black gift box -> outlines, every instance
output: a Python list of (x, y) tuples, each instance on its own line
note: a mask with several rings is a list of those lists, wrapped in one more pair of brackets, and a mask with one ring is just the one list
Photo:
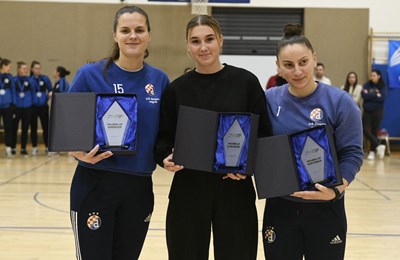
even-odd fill
[[(182, 165), (186, 168), (208, 172), (223, 173), (214, 169), (215, 156), (217, 145), (217, 139), (219, 123), (219, 118), (221, 114), (246, 115), (250, 116), (250, 132), (248, 140), (247, 159), (245, 172), (239, 172), (243, 174), (250, 175), (254, 174), (255, 158), (255, 148), (257, 137), (258, 124), (259, 116), (251, 113), (236, 112), (219, 112), (207, 110), (184, 106), (180, 106), (176, 132), (173, 159), (174, 163), (178, 165)], [(236, 173), (233, 169), (232, 173)]]
[[(96, 104), (98, 96), (105, 97), (123, 96), (136, 99), (136, 94), (110, 94), (88, 93), (54, 93), (52, 97), (49, 128), (49, 144), (48, 148), (50, 152), (83, 151), (89, 151), (93, 149), (96, 144), (96, 118), (97, 106)], [(111, 150), (114, 154), (123, 155), (136, 155), (136, 142), (133, 146), (135, 149), (115, 148), (100, 148), (99, 152)], [(132, 122), (128, 127), (135, 126)], [(136, 135), (133, 139), (136, 141)]]
[(326, 137), (329, 145), (324, 150), (329, 153), (332, 159), (334, 170), (333, 168), (336, 180), (328, 184), (320, 183), (329, 187), (335, 186), (343, 184), (342, 178), (339, 169), (338, 161), (332, 133), (329, 126), (320, 126), (318, 127), (309, 129), (289, 135), (280, 135), (262, 138), (258, 139), (256, 153), (256, 165), (254, 174), (258, 197), (259, 199), (277, 197), (289, 195), (294, 192), (302, 190), (300, 181), (299, 172), (294, 153), (293, 144), (291, 140), (293, 136), (306, 134), (319, 129), (324, 128), (326, 133)]

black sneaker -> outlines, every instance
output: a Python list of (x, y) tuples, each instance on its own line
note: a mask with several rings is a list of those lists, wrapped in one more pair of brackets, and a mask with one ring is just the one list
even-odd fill
[(20, 154), (23, 155), (28, 155), (28, 152), (25, 150), (21, 150)]
[(11, 154), (14, 155), (16, 154), (16, 149), (14, 147), (11, 151)]

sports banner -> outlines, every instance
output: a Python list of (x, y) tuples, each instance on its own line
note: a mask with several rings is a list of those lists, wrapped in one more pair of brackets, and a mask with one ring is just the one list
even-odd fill
[[(250, 3), (250, 0), (208, 0), (209, 3)], [(150, 2), (183, 2), (192, 2), (189, 0), (147, 0)]]
[(388, 67), (388, 71), (389, 87), (394, 88), (400, 88), (400, 41), (389, 40), (389, 48)]

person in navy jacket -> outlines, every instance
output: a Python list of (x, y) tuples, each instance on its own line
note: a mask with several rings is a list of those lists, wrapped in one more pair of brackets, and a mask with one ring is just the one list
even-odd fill
[(69, 83), (68, 82), (65, 77), (69, 75), (71, 73), (67, 69), (61, 66), (57, 66), (53, 76), (54, 76), (55, 82), (53, 89), (53, 92), (57, 93), (61, 92), (68, 92), (70, 87)]
[(38, 119), (39, 119), (42, 127), (42, 131), (43, 141), (45, 145), (47, 152), (48, 134), (49, 112), (48, 99), (52, 92), (52, 85), (50, 80), (48, 76), (41, 74), (41, 64), (37, 61), (32, 61), (31, 66), (31, 78), (35, 83), (34, 93), (33, 98), (33, 103), (31, 119), (31, 129), (32, 155), (36, 155), (38, 152), (38, 139), (37, 135)]
[(12, 142), (12, 133), (13, 135), (12, 126), (13, 113), (14, 87), (13, 77), (10, 73), (11, 69), (11, 61), (7, 59), (3, 58), (4, 59), (0, 59), (0, 116), (3, 120), (4, 134), (6, 149), (6, 157), (12, 157), (12, 148), (11, 150)]
[(325, 126), (331, 129), (343, 184), (335, 187), (328, 187), (317, 182), (311, 190), (298, 191), (286, 196), (271, 198), (267, 199), (265, 206), (262, 231), (265, 258), (269, 260), (292, 259), (310, 259), (343, 260), (345, 253), (347, 226), (345, 206), (345, 190), (355, 178), (363, 162), (364, 155), (362, 147), (362, 126), (360, 109), (348, 93), (330, 85), (313, 80), (313, 71), (317, 65), (317, 55), (310, 41), (304, 36), (302, 27), (298, 24), (286, 24), (283, 29), (284, 35), (277, 45), (276, 56), (276, 62), (281, 74), (288, 82), (278, 88), (271, 88), (266, 91), (268, 110), (274, 135), (286, 135), (320, 126)]
[(28, 155), (26, 148), (27, 143), (28, 133), (31, 117), (35, 84), (29, 76), (29, 72), (27, 64), (20, 60), (17, 64), (17, 76), (14, 77), (14, 81), (15, 91), (14, 97), (16, 109), (15, 110), (15, 115), (13, 119), (13, 130), (12, 153), (14, 154), (16, 153), (17, 133), (18, 133), (19, 123), (21, 120), (21, 155)]
[(375, 150), (380, 160), (384, 158), (386, 146), (379, 143), (377, 136), (380, 128), (384, 113), (384, 104), (387, 93), (386, 87), (381, 74), (379, 70), (373, 69), (370, 74), (370, 80), (364, 84), (362, 89), (361, 96), (364, 100), (363, 105), (363, 115), (362, 119), (363, 123), (363, 132), (365, 137), (370, 143), (370, 150), (367, 157), (368, 160), (372, 160), (375, 159)]

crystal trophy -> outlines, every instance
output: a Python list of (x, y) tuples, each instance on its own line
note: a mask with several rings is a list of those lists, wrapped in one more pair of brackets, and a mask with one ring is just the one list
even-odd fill
[(106, 147), (111, 148), (115, 148), (119, 147), (123, 148), (125, 147), (124, 142), (129, 124), (129, 119), (125, 112), (121, 107), (117, 101), (114, 101), (110, 107), (107, 111), (103, 116), (101, 120), (102, 124)]
[(110, 150), (124, 155), (136, 154), (136, 144), (137, 122), (137, 102), (135, 94), (122, 94), (118, 95), (112, 94), (98, 94), (96, 106), (96, 131), (95, 144), (99, 145), (101, 151)]
[(215, 156), (214, 171), (222, 173), (246, 173), (247, 160), (251, 125), (251, 116), (246, 114), (221, 114), (219, 120), (219, 126), (217, 136), (217, 146)]
[(291, 137), (292, 147), (299, 177), (301, 190), (307, 190), (314, 189), (315, 184), (318, 183), (326, 186), (330, 186), (341, 183), (341, 179), (338, 172), (336, 164), (337, 161), (333, 141), (330, 131), (328, 132), (327, 127), (316, 127), (311, 129), (294, 134)]
[(224, 137), (223, 140), (225, 156), (225, 166), (228, 167), (235, 167), (233, 168), (239, 167), (240, 163), (240, 160), (244, 145), (245, 141), (245, 138), (244, 133), (237, 119), (235, 119), (233, 123)]
[(321, 182), (325, 180), (324, 153), (324, 149), (311, 138), (312, 137), (307, 136), (301, 156), (301, 160), (305, 168), (306, 172), (313, 183)]

